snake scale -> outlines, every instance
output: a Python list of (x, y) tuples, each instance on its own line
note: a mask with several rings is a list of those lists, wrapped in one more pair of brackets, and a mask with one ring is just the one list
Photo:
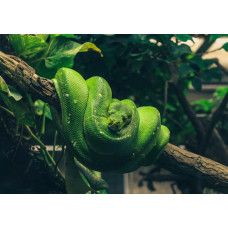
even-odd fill
[(97, 76), (92, 77), (86, 80), (77, 72), (71, 69), (65, 68), (61, 68), (57, 72), (53, 80), (57, 92), (60, 99), (62, 114), (62, 119), (63, 133), (66, 144), (73, 155), (76, 159), (90, 169), (102, 172), (110, 172), (125, 173), (133, 171), (140, 167), (152, 164), (158, 157), (169, 140), (170, 133), (167, 127), (161, 125), (160, 113), (156, 108), (148, 106), (137, 108), (134, 102), (128, 99), (123, 100), (113, 99), (111, 88), (104, 78)]

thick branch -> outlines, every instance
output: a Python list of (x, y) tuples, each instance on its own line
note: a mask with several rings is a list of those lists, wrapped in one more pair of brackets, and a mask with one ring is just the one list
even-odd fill
[(210, 159), (187, 151), (175, 146), (171, 144), (168, 144), (157, 162), (161, 166), (166, 169), (172, 172), (186, 177), (195, 180), (200, 178), (204, 185), (224, 193), (228, 193), (228, 167), (221, 164)]
[[(168, 144), (158, 161), (158, 164), (172, 172), (180, 174), (195, 179), (200, 176), (203, 180), (205, 185), (225, 193), (228, 192), (228, 167), (222, 165), (214, 161), (199, 155), (194, 154), (185, 150), (179, 148), (171, 144)], [(59, 106), (59, 100), (55, 89), (53, 84), (51, 80), (45, 79), (40, 77), (35, 73), (34, 69), (29, 66), (18, 58), (11, 56), (6, 55), (0, 51), (0, 67), (4, 73), (14, 81), (24, 90), (41, 99), (54, 105)]]
[(35, 70), (26, 63), (20, 59), (14, 56), (4, 54), (4, 53), (0, 51), (0, 67), (4, 74), (11, 78), (20, 88), (34, 96), (43, 100), (44, 101), (58, 106), (59, 104), (59, 100), (57, 95), (55, 89), (54, 85), (52, 81), (45, 78), (39, 77), (36, 73), (35, 75)]

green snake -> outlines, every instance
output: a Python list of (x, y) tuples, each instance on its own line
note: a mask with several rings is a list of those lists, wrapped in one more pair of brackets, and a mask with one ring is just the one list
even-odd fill
[(90, 169), (102, 172), (110, 172), (125, 173), (133, 171), (137, 169), (141, 166), (146, 166), (152, 164), (158, 157), (168, 142), (170, 133), (167, 127), (161, 125), (160, 113), (156, 108), (148, 106), (137, 108), (134, 102), (128, 99), (123, 100), (113, 99), (111, 88), (104, 78), (97, 76), (92, 77), (86, 80), (77, 72), (71, 69), (65, 68), (61, 68), (57, 72), (53, 81), (60, 100), (62, 115), (62, 123), (65, 142), (69, 149), (77, 160)]

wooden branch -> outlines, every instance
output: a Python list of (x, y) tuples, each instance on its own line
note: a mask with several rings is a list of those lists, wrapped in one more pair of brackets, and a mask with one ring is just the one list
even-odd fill
[(194, 180), (199, 179), (203, 182), (203, 185), (216, 190), (224, 193), (228, 193), (228, 167), (221, 164), (210, 159), (187, 151), (175, 146), (171, 144), (168, 144), (157, 162), (157, 164), (170, 171), (174, 173), (174, 174), (178, 174)]
[(0, 51), (0, 66), (1, 70), (23, 90), (26, 92), (30, 93), (31, 95), (44, 101), (52, 104), (56, 106), (59, 106), (59, 101), (54, 85), (52, 81), (42, 77), (38, 76), (35, 72), (35, 70), (26, 63), (19, 58), (16, 57), (11, 55), (7, 55)]
[[(228, 167), (225, 166), (212, 160), (196, 154), (187, 151), (179, 148), (171, 144), (168, 144), (157, 162), (161, 166), (170, 171), (183, 176), (187, 176), (195, 180), (200, 177), (204, 181), (204, 185), (219, 191), (226, 193), (228, 192)], [(52, 81), (38, 76), (33, 69), (20, 59), (16, 57), (7, 55), (1, 52), (0, 53), (0, 69), (9, 77), (20, 86), (21, 89), (30, 93), (34, 96), (47, 102), (57, 106), (60, 106), (58, 97)]]

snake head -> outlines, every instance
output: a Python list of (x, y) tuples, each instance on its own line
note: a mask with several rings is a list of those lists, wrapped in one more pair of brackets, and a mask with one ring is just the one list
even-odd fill
[(132, 118), (132, 112), (131, 108), (127, 105), (120, 102), (113, 102), (109, 107), (108, 113), (108, 117), (107, 124), (109, 129), (113, 131), (119, 131), (130, 123)]

